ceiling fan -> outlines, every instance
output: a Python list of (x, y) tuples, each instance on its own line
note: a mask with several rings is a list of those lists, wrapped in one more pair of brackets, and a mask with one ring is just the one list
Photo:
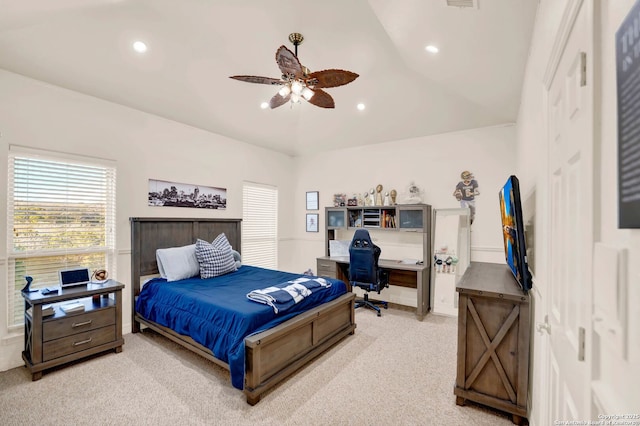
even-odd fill
[(330, 69), (313, 72), (299, 62), (297, 55), (297, 47), (304, 39), (301, 33), (293, 33), (289, 35), (289, 41), (295, 46), (295, 53), (284, 46), (280, 46), (276, 53), (276, 61), (282, 73), (281, 79), (267, 77), (242, 75), (232, 76), (230, 78), (246, 82), (282, 86), (278, 92), (270, 99), (269, 108), (274, 109), (288, 102), (299, 103), (302, 98), (314, 105), (324, 108), (334, 108), (335, 104), (333, 99), (327, 92), (321, 89), (336, 87), (347, 84), (355, 80), (359, 75), (349, 71), (337, 69)]

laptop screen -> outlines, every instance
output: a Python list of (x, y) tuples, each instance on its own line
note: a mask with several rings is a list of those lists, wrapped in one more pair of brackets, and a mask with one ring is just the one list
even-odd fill
[(63, 286), (88, 283), (90, 280), (89, 271), (88, 267), (84, 269), (79, 269), (60, 271), (60, 281)]

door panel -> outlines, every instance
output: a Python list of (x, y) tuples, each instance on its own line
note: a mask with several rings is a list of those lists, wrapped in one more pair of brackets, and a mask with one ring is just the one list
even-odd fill
[(568, 10), (576, 17), (559, 46), (561, 53), (557, 59), (555, 71), (547, 81), (547, 102), (546, 111), (548, 127), (548, 167), (546, 179), (548, 186), (548, 272), (549, 284), (540, 297), (547, 308), (550, 329), (549, 338), (549, 359), (546, 385), (548, 389), (547, 412), (551, 418), (541, 419), (540, 424), (549, 424), (555, 420), (584, 420), (590, 417), (589, 389), (591, 384), (590, 373), (591, 359), (585, 359), (585, 337), (590, 335), (592, 290), (591, 263), (594, 230), (593, 217), (593, 148), (593, 85), (589, 80), (588, 67), (592, 52), (591, 32), (593, 27), (593, 1), (576, 0), (569, 3)]

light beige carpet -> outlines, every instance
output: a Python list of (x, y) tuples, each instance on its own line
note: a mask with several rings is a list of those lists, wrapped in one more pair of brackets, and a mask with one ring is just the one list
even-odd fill
[(232, 387), (227, 371), (152, 332), (125, 335), (125, 344), (122, 354), (109, 353), (66, 367), (46, 372), (41, 380), (32, 382), (24, 366), (0, 373), (0, 425), (171, 425), (175, 424), (206, 425), (511, 425), (509, 415), (472, 404), (462, 407), (456, 406), (453, 391), (456, 369), (457, 319), (429, 314), (421, 323), (409, 312), (389, 308), (380, 318), (370, 311), (358, 309), (356, 313), (357, 328), (355, 335), (348, 337), (265, 396), (256, 406), (248, 406), (242, 392)]

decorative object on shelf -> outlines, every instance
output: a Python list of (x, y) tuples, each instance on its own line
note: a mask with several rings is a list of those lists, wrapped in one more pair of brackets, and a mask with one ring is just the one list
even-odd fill
[(34, 279), (30, 276), (25, 276), (26, 284), (22, 289), (21, 292), (26, 293), (38, 291), (37, 289), (31, 289), (30, 287), (33, 280)]
[(346, 206), (346, 194), (334, 194), (334, 207), (337, 207)]
[(420, 188), (412, 181), (409, 185), (407, 191), (407, 195), (404, 201), (405, 204), (418, 204), (422, 203), (422, 197)]
[(392, 205), (396, 205), (397, 203), (396, 204), (397, 191), (394, 189), (393, 188), (390, 192), (391, 201)]
[(222, 209), (226, 209), (227, 197), (227, 188), (222, 188), (180, 183), (149, 179), (148, 188), (148, 206), (189, 207), (195, 208)]
[(374, 188), (371, 188), (369, 191), (369, 198), (367, 201), (369, 202), (365, 205), (370, 206), (374, 206), (375, 204), (375, 192)]
[(322, 89), (342, 86), (355, 80), (359, 75), (349, 71), (338, 69), (331, 69), (312, 72), (306, 67), (301, 64), (298, 58), (298, 46), (305, 38), (299, 33), (293, 33), (289, 35), (289, 41), (295, 46), (295, 54), (283, 45), (276, 51), (276, 61), (282, 74), (280, 79), (275, 78), (241, 75), (229, 77), (244, 82), (282, 86), (279, 90), (270, 100), (269, 105), (271, 109), (276, 108), (290, 101), (291, 104), (298, 103), (303, 99), (316, 106), (324, 108), (334, 108), (335, 104), (332, 97)]
[(347, 200), (347, 206), (358, 206), (358, 200), (356, 195), (354, 193), (353, 197)]
[(476, 210), (475, 203), (475, 196), (479, 195), (478, 182), (474, 179), (474, 175), (469, 171), (463, 171), (461, 174), (461, 181), (456, 186), (453, 195), (460, 203), (460, 207), (470, 209), (470, 223), (473, 224)]
[(310, 192), (306, 192), (306, 209), (309, 210), (319, 210), (319, 192), (317, 191), (308, 191)]
[(85, 311), (85, 307), (84, 303), (76, 301), (69, 303), (62, 305), (61, 304), (61, 309), (66, 313), (70, 313), (81, 312)]
[(389, 192), (386, 192), (385, 195), (383, 203), (384, 206), (389, 206), (391, 205), (390, 202)]
[(310, 213), (306, 214), (306, 232), (319, 232), (318, 224), (318, 220), (319, 216), (317, 213)]
[[(455, 266), (459, 260), (454, 251), (449, 251), (447, 245), (443, 245), (434, 255), (434, 264), (436, 268), (436, 272), (449, 273), (455, 273)], [(455, 264), (454, 263), (455, 258)]]
[(92, 281), (99, 282), (103, 282), (107, 280), (108, 276), (108, 272), (104, 269), (98, 269), (93, 271), (91, 278)]
[(383, 205), (382, 192), (383, 186), (380, 184), (379, 183), (376, 187), (376, 194), (375, 205), (377, 206), (381, 206)]

